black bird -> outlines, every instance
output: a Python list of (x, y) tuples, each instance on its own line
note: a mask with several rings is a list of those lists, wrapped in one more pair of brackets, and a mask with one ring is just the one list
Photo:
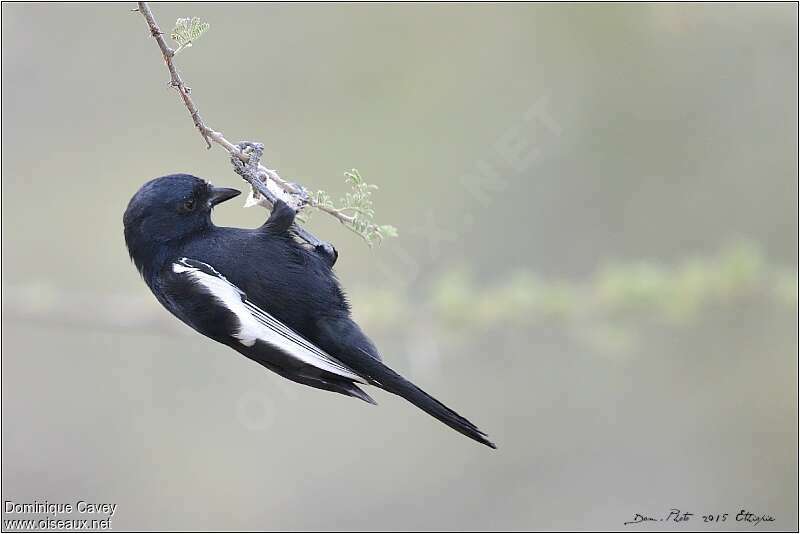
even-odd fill
[(332, 268), (336, 260), (335, 249), (324, 247), (310, 249), (296, 241), (290, 230), (296, 211), (280, 200), (276, 203), (267, 221), (257, 229), (218, 227), (210, 221), (213, 207), (240, 194), (239, 190), (215, 187), (203, 180), (187, 174), (173, 174), (149, 181), (132, 197), (123, 217), (125, 241), (132, 260), (158, 301), (179, 319), (203, 335), (230, 347), (267, 368), (295, 382), (376, 403), (357, 384), (373, 385), (402, 397), (457, 431), (492, 448), (497, 448), (478, 428), (382, 363), (378, 350), (351, 318), (349, 306)]

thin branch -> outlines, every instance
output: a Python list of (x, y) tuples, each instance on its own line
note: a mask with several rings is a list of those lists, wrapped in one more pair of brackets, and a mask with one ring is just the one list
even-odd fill
[[(191, 89), (187, 87), (175, 67), (173, 60), (175, 51), (168, 46), (147, 2), (138, 2), (138, 11), (143, 15), (150, 30), (151, 35), (155, 38), (171, 76), (170, 85), (175, 87), (201, 135), (210, 150), (212, 141), (219, 145), (236, 158), (243, 162), (249, 162), (250, 155), (246, 154), (236, 145), (228, 141), (221, 133), (210, 128), (203, 121), (190, 95)], [(268, 168), (259, 163), (256, 169), (259, 181), (262, 185), (250, 182), (257, 191), (272, 205), (275, 195), (270, 196), (264, 193), (267, 189), (263, 183), (270, 180), (277, 184), (281, 189), (297, 198), (302, 198), (306, 195), (303, 189), (282, 179), (276, 171)], [(316, 203), (312, 198), (304, 201), (309, 205), (327, 213), (334, 217), (344, 225), (353, 222), (353, 218), (348, 216), (336, 209)], [(297, 225), (294, 230), (298, 237), (315, 246), (324, 243)]]
[(147, 3), (148, 2), (138, 2), (138, 10), (142, 13), (148, 25), (151, 34), (155, 39), (161, 51), (171, 76), (170, 85), (176, 89), (181, 97), (201, 135), (207, 144), (207, 148), (211, 148), (208, 129), (203, 122), (195, 105), (190, 96), (191, 89), (186, 86), (182, 80), (175, 67), (172, 59), (176, 53), (166, 43), (158, 25)]

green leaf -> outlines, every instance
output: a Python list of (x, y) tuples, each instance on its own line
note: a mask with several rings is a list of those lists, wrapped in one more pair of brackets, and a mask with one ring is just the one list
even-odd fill
[(371, 196), (373, 191), (378, 189), (377, 185), (366, 183), (356, 168), (344, 173), (345, 183), (351, 187), (351, 191), (347, 192), (335, 203), (327, 192), (319, 190), (311, 195), (312, 206), (335, 210), (345, 217), (344, 224), (352, 231), (364, 239), (370, 247), (388, 237), (398, 237), (398, 230), (393, 225), (376, 225), (373, 221), (375, 214)]
[(193, 42), (209, 29), (210, 24), (206, 22), (202, 22), (199, 18), (194, 17), (190, 18), (178, 18), (170, 36), (178, 44), (178, 48), (174, 52), (176, 54), (184, 48), (191, 47)]
[(378, 227), (378, 231), (386, 237), (398, 237), (398, 232), (397, 228), (391, 225), (382, 225)]

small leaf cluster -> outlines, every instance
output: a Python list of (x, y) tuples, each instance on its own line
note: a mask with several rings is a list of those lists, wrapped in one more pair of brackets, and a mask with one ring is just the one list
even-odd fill
[(193, 42), (209, 29), (210, 23), (200, 21), (196, 16), (191, 18), (178, 18), (171, 33), (171, 38), (178, 44), (178, 48), (173, 52), (176, 54), (185, 48), (191, 47)]
[(372, 199), (372, 192), (378, 189), (377, 185), (367, 183), (361, 176), (357, 168), (344, 173), (346, 183), (352, 188), (336, 204), (326, 191), (320, 189), (311, 195), (310, 204), (324, 211), (333, 212), (343, 216), (342, 223), (364, 239), (369, 246), (380, 243), (387, 237), (397, 237), (398, 233), (396, 227), (389, 225), (378, 225), (373, 222), (375, 214)]

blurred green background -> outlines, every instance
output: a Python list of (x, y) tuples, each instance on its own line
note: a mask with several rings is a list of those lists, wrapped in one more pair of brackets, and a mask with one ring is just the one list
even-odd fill
[[(153, 298), (126, 257), (121, 220), (127, 201), (145, 180), (171, 172), (190, 172), (225, 186), (243, 187), (220, 147), (208, 152), (173, 90), (159, 52), (134, 4), (2, 4), (2, 499), (18, 502), (92, 500), (119, 504), (111, 526), (117, 529), (383, 530), (618, 529), (637, 512), (660, 517), (671, 507), (699, 514), (751, 511), (776, 517), (770, 529), (797, 529), (798, 8), (789, 4), (152, 4), (165, 33), (178, 17), (196, 16), (211, 23), (209, 32), (175, 59), (207, 124), (232, 139), (265, 142), (265, 161), (285, 178), (339, 195), (345, 191), (341, 173), (353, 167), (380, 188), (375, 197), (378, 221), (397, 225), (401, 236), (371, 250), (327, 215), (314, 214), (309, 227), (339, 248), (338, 274), (350, 295), (355, 315), (393, 367), (485, 429), (500, 447), (493, 452), (465, 439), (398, 398), (377, 392), (378, 408), (290, 383), (180, 325)], [(217, 224), (256, 227), (267, 213), (233, 201), (215, 211)], [(724, 529), (751, 529), (730, 517)]]

